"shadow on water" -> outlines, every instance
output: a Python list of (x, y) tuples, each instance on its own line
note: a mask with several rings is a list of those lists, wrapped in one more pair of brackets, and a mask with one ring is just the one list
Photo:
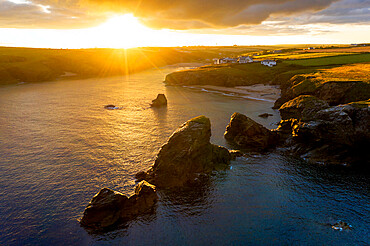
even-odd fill
[(170, 212), (177, 216), (181, 215), (187, 217), (201, 215), (205, 211), (211, 206), (212, 201), (210, 197), (213, 187), (212, 182), (209, 177), (202, 178), (202, 182), (197, 184), (198, 185), (184, 187), (173, 189), (167, 189), (159, 191), (160, 195), (160, 202), (163, 207)]
[(167, 122), (167, 115), (168, 111), (167, 107), (162, 107), (156, 108), (152, 107), (151, 110), (152, 110), (154, 115), (156, 119), (159, 123), (163, 123)]

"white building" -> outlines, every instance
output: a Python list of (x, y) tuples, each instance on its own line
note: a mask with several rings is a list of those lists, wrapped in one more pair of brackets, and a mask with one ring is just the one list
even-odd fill
[(238, 62), (241, 63), (251, 63), (253, 62), (253, 58), (252, 58), (248, 56), (242, 56), (238, 58)]
[(261, 61), (261, 64), (266, 66), (271, 67), (276, 66), (277, 62), (276, 64), (276, 61), (272, 60), (265, 60)]

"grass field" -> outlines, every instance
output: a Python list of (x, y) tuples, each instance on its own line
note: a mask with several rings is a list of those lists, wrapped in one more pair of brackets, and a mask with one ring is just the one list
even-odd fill
[(336, 53), (332, 52), (330, 53), (326, 53), (322, 52), (324, 53), (291, 53), (277, 54), (273, 54), (258, 56), (254, 57), (257, 59), (277, 59), (288, 60), (295, 59), (293, 60), (306, 59), (317, 58), (328, 57), (346, 55), (350, 55), (355, 53)]
[(294, 60), (284, 61), (284, 63), (291, 64), (291, 65), (308, 66), (316, 67), (320, 66), (337, 65), (342, 65), (358, 63), (370, 62), (370, 52), (365, 54), (345, 55), (330, 57), (312, 58), (308, 59)]
[(75, 75), (75, 78), (98, 77), (102, 77), (128, 74), (151, 68), (160, 67), (177, 63), (196, 62), (207, 63), (211, 63), (213, 58), (225, 57), (228, 56), (235, 57), (247, 52), (257, 51), (282, 48), (284, 46), (247, 46), (225, 47), (213, 47), (193, 46), (191, 47), (152, 47), (125, 49), (43, 49), (21, 48), (0, 47), (0, 84), (9, 84), (23, 82), (36, 82), (49, 81), (61, 78), (66, 73)]
[(264, 83), (270, 82), (277, 83), (288, 79), (296, 74), (305, 73), (311, 73), (324, 66), (335, 66), (370, 61), (370, 53), (364, 54), (353, 54), (345, 52), (356, 49), (363, 51), (369, 47), (361, 47), (339, 46), (322, 49), (318, 44), (315, 50), (302, 51), (309, 45), (279, 45), (275, 46), (243, 46), (221, 47), (192, 46), (186, 47), (165, 47), (159, 48), (151, 47), (127, 49), (80, 49), (76, 50), (56, 49), (41, 49), (0, 47), (0, 84), (9, 84), (23, 82), (35, 82), (50, 81), (63, 78), (66, 73), (68, 78), (106, 77), (133, 73), (147, 69), (179, 63), (195, 62), (204, 63), (212, 63), (212, 58), (235, 57), (245, 54), (266, 53), (281, 49), (282, 53), (260, 56), (259, 59), (276, 58), (282, 61), (275, 67), (269, 68), (256, 63), (250, 64), (230, 64), (218, 66), (210, 66), (203, 68), (202, 73), (214, 73), (224, 76), (244, 77), (248, 80), (259, 80)]
[(330, 81), (362, 81), (368, 83), (370, 83), (370, 63), (362, 63), (358, 64), (346, 65), (342, 66), (328, 69), (321, 69), (316, 73), (312, 75), (315, 76), (320, 80), (323, 82)]

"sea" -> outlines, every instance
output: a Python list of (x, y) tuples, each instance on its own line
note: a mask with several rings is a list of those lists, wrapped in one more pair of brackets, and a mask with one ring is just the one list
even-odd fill
[[(78, 221), (91, 198), (104, 186), (128, 195), (132, 195), (135, 185), (134, 173), (146, 170), (152, 165), (160, 148), (180, 125), (193, 117), (204, 115), (210, 118), (212, 127), (212, 143), (232, 148), (222, 137), (232, 114), (238, 112), (244, 114), (270, 129), (275, 128), (280, 119), (278, 111), (272, 109), (274, 101), (260, 95), (248, 96), (196, 87), (166, 86), (163, 82), (165, 75), (182, 67), (165, 67), (120, 77), (60, 80), (41, 83), (22, 83), (0, 87), (0, 245), (370, 245), (370, 174), (353, 171), (347, 168), (333, 168), (321, 165), (311, 165), (295, 157), (285, 155), (278, 151), (250, 154), (232, 161), (228, 169), (212, 173), (209, 181), (200, 187), (158, 192), (159, 200), (153, 213), (140, 216), (120, 226), (115, 230), (99, 233), (93, 233), (81, 228)], [(169, 106), (162, 108), (150, 108), (150, 103), (160, 93), (166, 94)], [(352, 230), (335, 230), (331, 226), (338, 221), (344, 221), (352, 226)], [(271, 117), (265, 118), (257, 117), (262, 113), (271, 113)], [(115, 110), (104, 109), (109, 103), (116, 106)]]

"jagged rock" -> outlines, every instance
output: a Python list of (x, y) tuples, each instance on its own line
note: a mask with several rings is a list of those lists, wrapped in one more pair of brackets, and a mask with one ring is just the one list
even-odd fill
[(96, 230), (103, 230), (125, 221), (130, 220), (143, 213), (152, 210), (157, 200), (157, 196), (155, 186), (152, 185), (145, 181), (141, 181), (135, 189), (135, 194), (129, 198), (121, 193), (112, 190), (108, 188), (101, 189), (91, 200), (86, 208), (80, 221), (82, 226)]
[(135, 188), (135, 194), (130, 197), (127, 202), (124, 209), (121, 212), (120, 216), (124, 222), (125, 221), (131, 220), (139, 215), (146, 213), (153, 210), (155, 204), (158, 198), (156, 191), (156, 187), (144, 180), (139, 183)]
[(292, 118), (299, 119), (305, 121), (313, 119), (315, 119), (315, 115), (319, 110), (324, 109), (329, 107), (328, 103), (313, 96), (307, 95), (302, 95), (300, 96), (295, 98), (283, 104), (279, 109), (281, 117), (283, 120), (287, 120)]
[(235, 160), (237, 157), (241, 157), (244, 156), (243, 152), (242, 152), (239, 150), (230, 150), (229, 152), (231, 156), (231, 160)]
[(349, 103), (355, 101), (367, 100), (370, 96), (370, 84), (366, 82), (362, 81), (353, 81), (339, 80), (327, 81), (323, 78), (315, 76), (307, 75), (295, 75), (288, 81), (281, 84), (281, 96), (275, 103), (274, 108), (279, 108), (285, 103), (301, 95), (311, 95), (315, 96), (320, 99), (325, 101), (332, 106)]
[(135, 179), (139, 182), (146, 179), (147, 173), (145, 171), (141, 171), (135, 174)]
[(156, 99), (152, 100), (151, 107), (158, 107), (167, 106), (167, 100), (164, 94), (158, 94)]
[(173, 133), (166, 144), (162, 146), (156, 158), (154, 165), (144, 175), (141, 171), (139, 176), (159, 187), (165, 187), (182, 186), (195, 179), (198, 173), (209, 173), (219, 167), (219, 165), (227, 165), (230, 161), (230, 155), (227, 149), (210, 143), (211, 131), (211, 127), (210, 120), (204, 116), (199, 116), (188, 121)]
[(269, 116), (273, 116), (273, 114), (265, 113), (258, 115), (259, 117), (264, 118), (268, 118)]
[(349, 145), (350, 146), (354, 144), (354, 128), (353, 123), (351, 118), (346, 111), (350, 106), (337, 106), (318, 111), (316, 114), (316, 119), (306, 122), (299, 124), (293, 131), (293, 135), (299, 137), (303, 141), (314, 143), (321, 143), (326, 142), (345, 145)]
[(239, 113), (234, 113), (231, 117), (230, 122), (227, 127), (224, 135), (225, 139), (237, 145), (241, 148), (250, 150), (261, 151), (265, 150), (276, 145), (278, 141), (278, 135), (274, 132), (257, 123), (251, 119), (244, 115)]
[(354, 163), (360, 163), (364, 166), (368, 165), (370, 154), (367, 149), (370, 143), (370, 108), (357, 108), (350, 105), (338, 105), (321, 110), (316, 113), (314, 120), (304, 121), (295, 121), (292, 128), (292, 132), (295, 142), (294, 152), (308, 161), (335, 164), (350, 165)]
[(278, 129), (277, 127), (276, 131), (282, 134), (292, 134), (293, 127), (298, 123), (298, 120), (293, 118), (286, 120), (281, 120), (278, 125)]
[(107, 188), (103, 188), (94, 196), (88, 205), (85, 210), (82, 218), (80, 222), (83, 226), (92, 228), (96, 229), (101, 228), (106, 228), (115, 224), (120, 219), (120, 215), (121, 211), (128, 199), (125, 195)]
[(331, 81), (325, 83), (321, 86), (315, 91), (315, 96), (326, 101), (331, 105), (335, 105), (344, 104), (355, 101), (366, 100), (370, 98), (370, 84), (365, 82), (359, 81)]

